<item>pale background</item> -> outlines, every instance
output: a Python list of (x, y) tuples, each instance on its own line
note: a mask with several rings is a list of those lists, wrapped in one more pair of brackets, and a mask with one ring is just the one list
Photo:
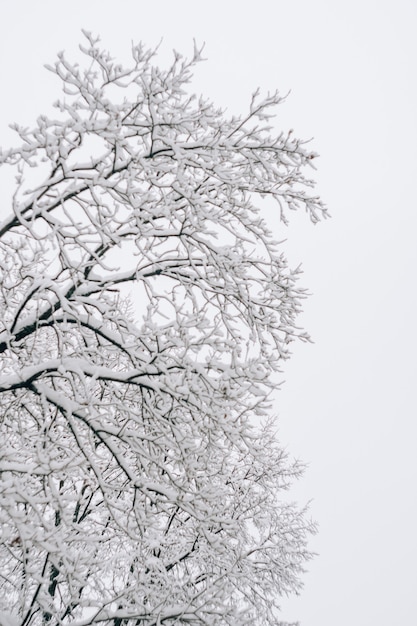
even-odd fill
[[(280, 436), (290, 453), (309, 463), (305, 477), (293, 490), (294, 498), (303, 503), (312, 498), (311, 513), (320, 522), (320, 532), (311, 545), (320, 555), (310, 564), (302, 596), (283, 602), (283, 620), (300, 619), (303, 626), (396, 626), (417, 624), (416, 387), (417, 322), (416, 273), (417, 249), (416, 179), (417, 165), (417, 3), (413, 0), (353, 0), (345, 2), (319, 0), (193, 1), (90, 0), (61, 2), (46, 0), (3, 0), (0, 4), (0, 144), (6, 146), (13, 140), (6, 123), (16, 121), (28, 125), (59, 96), (60, 83), (41, 66), (54, 61), (56, 52), (64, 48), (73, 57), (84, 28), (101, 35), (105, 46), (122, 58), (128, 55), (131, 39), (155, 46), (162, 37), (161, 63), (173, 47), (191, 55), (193, 38), (206, 45), (207, 62), (198, 67), (194, 87), (233, 113), (243, 112), (253, 89), (292, 91), (275, 120), (277, 128), (292, 129), (302, 138), (314, 137), (313, 146), (322, 156), (317, 162), (318, 190), (328, 205), (332, 219), (313, 228), (304, 215), (294, 215), (289, 229), (271, 224), (280, 238), (288, 237), (287, 252), (293, 266), (304, 263), (303, 284), (312, 292), (300, 321), (316, 342), (297, 346), (285, 372), (286, 382), (278, 396), (276, 409), (280, 416)], [(10, 211), (6, 195), (10, 186), (2, 174), (1, 219)]]

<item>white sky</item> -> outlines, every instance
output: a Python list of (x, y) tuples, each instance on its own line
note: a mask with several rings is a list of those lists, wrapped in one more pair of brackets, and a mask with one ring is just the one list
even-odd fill
[[(417, 514), (416, 405), (417, 303), (415, 281), (417, 254), (416, 176), (417, 166), (417, 5), (415, 0), (352, 0), (348, 3), (322, 0), (193, 1), (75, 0), (66, 3), (47, 0), (16, 0), (2, 3), (0, 34), (0, 145), (7, 146), (12, 137), (6, 125), (14, 120), (28, 125), (37, 115), (48, 111), (61, 86), (41, 65), (54, 61), (57, 50), (65, 49), (71, 57), (81, 39), (81, 27), (97, 33), (114, 55), (127, 56), (131, 39), (154, 46), (163, 37), (162, 58), (174, 47), (187, 54), (192, 52), (192, 39), (206, 43), (206, 62), (197, 69), (195, 88), (232, 112), (243, 112), (254, 88), (292, 90), (276, 119), (277, 128), (293, 128), (301, 138), (314, 137), (313, 147), (322, 155), (317, 162), (318, 188), (333, 218), (313, 228), (304, 215), (295, 215), (288, 230), (273, 224), (280, 238), (289, 237), (287, 248), (292, 264), (304, 263), (303, 284), (315, 294), (306, 303), (301, 323), (312, 334), (315, 344), (296, 346), (277, 403), (283, 440), (291, 453), (310, 463), (305, 479), (294, 488), (294, 498), (303, 501), (313, 498), (312, 515), (321, 525), (312, 547), (321, 555), (312, 562), (301, 597), (283, 603), (283, 619), (300, 619), (303, 626), (386, 626), (415, 623), (416, 608)], [(0, 204), (0, 218), (4, 218), (10, 207)]]

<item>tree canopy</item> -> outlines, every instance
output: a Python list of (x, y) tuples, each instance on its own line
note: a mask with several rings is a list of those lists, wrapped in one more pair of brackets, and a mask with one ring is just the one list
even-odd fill
[(314, 528), (305, 511), (282, 495), (303, 467), (289, 460), (276, 438), (270, 396), (293, 339), (308, 337), (295, 325), (303, 292), (260, 213), (261, 199), (270, 196), (283, 223), (289, 210), (305, 209), (314, 223), (326, 212), (305, 173), (316, 155), (290, 132), (275, 133), (270, 119), (281, 98), (277, 92), (263, 98), (255, 92), (245, 116), (229, 118), (206, 99), (190, 95), (188, 84), (200, 51), (189, 62), (176, 52), (168, 69), (157, 68), (154, 51), (133, 45), (129, 69), (116, 63), (90, 34), (85, 32), (85, 66), (71, 63), (62, 52), (50, 70), (62, 81), (64, 96), (56, 104), (55, 118), (39, 117), (33, 130), (16, 126), (22, 145), (0, 152), (0, 164), (15, 169), (17, 182), (10, 214), (0, 226), (0, 414), (2, 449), (0, 464), (0, 591), (0, 609), (4, 621), (22, 626), (73, 624), (232, 626), (279, 624), (279, 597), (300, 590), (300, 576), (309, 553), (306, 540)]

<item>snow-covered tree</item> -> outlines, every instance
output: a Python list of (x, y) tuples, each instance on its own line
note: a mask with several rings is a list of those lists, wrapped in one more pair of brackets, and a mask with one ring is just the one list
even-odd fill
[(314, 222), (325, 212), (311, 188), (313, 184), (303, 173), (315, 155), (290, 133), (274, 134), (268, 119), (281, 97), (254, 95), (246, 116), (228, 118), (208, 101), (189, 94), (187, 85), (200, 51), (188, 62), (176, 53), (171, 66), (163, 71), (154, 65), (154, 53), (135, 45), (130, 69), (116, 64), (91, 35), (85, 32), (85, 70), (62, 55), (51, 69), (62, 81), (64, 94), (54, 119), (41, 116), (32, 130), (15, 126), (22, 145), (0, 152), (0, 163), (16, 169), (17, 183), (9, 216), (0, 226), (0, 421), (1, 427), (0, 495), (2, 531), (0, 545), (0, 612), (3, 622), (23, 626), (70, 624), (233, 626), (278, 624), (280, 596), (298, 591), (312, 525), (305, 513), (281, 493), (302, 468), (289, 460), (276, 439), (269, 399), (290, 342), (305, 335), (294, 325), (303, 294), (257, 208), (264, 196), (274, 199), (282, 222), (288, 210), (305, 208)]

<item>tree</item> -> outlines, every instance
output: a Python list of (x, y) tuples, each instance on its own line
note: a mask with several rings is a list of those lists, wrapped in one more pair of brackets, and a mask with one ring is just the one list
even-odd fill
[[(65, 96), (57, 104), (56, 120), (40, 116), (33, 131), (16, 126), (22, 146), (1, 152), (1, 163), (17, 169), (17, 185), (11, 215), (0, 225), (1, 293), (0, 297), (1, 523), (0, 609), (4, 620), (23, 626), (42, 624), (107, 624), (277, 625), (280, 596), (298, 590), (305, 560), (310, 557), (306, 541), (314, 527), (305, 513), (281, 494), (303, 468), (289, 460), (276, 439), (269, 398), (291, 340), (307, 337), (294, 325), (303, 293), (255, 206), (263, 197), (273, 198), (284, 222), (287, 209), (305, 208), (314, 222), (326, 211), (309, 189), (314, 184), (302, 174), (315, 155), (289, 133), (274, 136), (268, 121), (280, 95), (253, 96), (246, 117), (228, 119), (208, 101), (188, 95), (187, 85), (200, 51), (188, 62), (176, 53), (169, 69), (161, 70), (153, 64), (154, 53), (139, 46), (132, 47), (133, 67), (118, 66), (89, 33), (85, 33), (86, 70), (70, 63), (62, 53), (51, 70), (61, 79)], [(29, 184), (28, 177), (33, 170), (41, 183)]]

